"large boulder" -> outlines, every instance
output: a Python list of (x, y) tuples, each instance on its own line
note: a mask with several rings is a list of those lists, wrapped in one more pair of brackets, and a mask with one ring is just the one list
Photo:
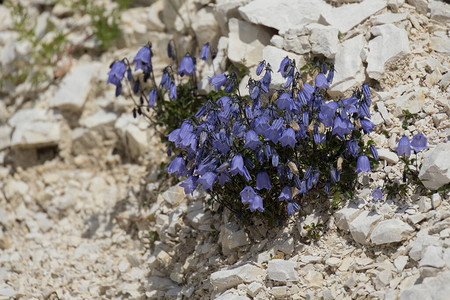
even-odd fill
[(421, 180), (425, 187), (431, 190), (436, 190), (442, 186), (446, 184), (450, 183), (450, 142), (439, 145), (434, 149), (427, 152), (424, 159), (422, 166), (419, 173), (419, 179)]

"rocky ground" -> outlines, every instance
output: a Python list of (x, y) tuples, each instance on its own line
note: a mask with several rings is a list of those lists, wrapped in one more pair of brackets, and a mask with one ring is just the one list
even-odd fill
[[(374, 201), (370, 195), (372, 188), (383, 186), (387, 176), (394, 181), (401, 180), (401, 164), (395, 150), (400, 136), (421, 133), (428, 138), (428, 150), (418, 155), (423, 165), (420, 175), (427, 187), (434, 190), (450, 182), (449, 30), (450, 5), (440, 1), (408, 0), (325, 1), (317, 0), (276, 1), (263, 0), (171, 1), (160, 0), (127, 9), (121, 17), (122, 37), (115, 48), (98, 56), (89, 42), (82, 46), (87, 54), (72, 57), (70, 70), (59, 83), (53, 84), (32, 101), (22, 102), (25, 86), (17, 86), (0, 103), (0, 298), (45, 299), (139, 298), (168, 299), (447, 299), (450, 288), (450, 193), (417, 194)], [(262, 58), (275, 66), (288, 54), (301, 67), (312, 53), (335, 62), (336, 76), (329, 93), (334, 97), (346, 96), (354, 86), (367, 82), (373, 91), (372, 121), (378, 125), (370, 137), (376, 141), (382, 164), (360, 181), (368, 184), (357, 192), (356, 197), (331, 216), (316, 214), (312, 207), (293, 218), (284, 227), (268, 228), (262, 224), (244, 228), (226, 214), (221, 217), (206, 208), (205, 194), (185, 196), (181, 187), (169, 186), (158, 165), (167, 158), (158, 137), (143, 119), (132, 119), (132, 103), (124, 97), (114, 98), (114, 89), (106, 84), (109, 63), (116, 58), (131, 56), (149, 40), (153, 42), (156, 69), (164, 68), (167, 41), (174, 38), (184, 51), (194, 44), (191, 29), (200, 44), (208, 41), (219, 50), (213, 65), (200, 65), (203, 76), (225, 71), (227, 62), (238, 63), (245, 59), (252, 71)], [(3, 70), (23, 55), (25, 46), (17, 40), (8, 10), (0, 4), (0, 56)], [(51, 21), (63, 28), (82, 17), (69, 14), (63, 7), (30, 0), (22, 3), (38, 20), (45, 8)], [(324, 223), (321, 239), (311, 241), (303, 225)], [(404, 131), (402, 125), (404, 108), (419, 115)], [(203, 79), (201, 89), (210, 89)], [(281, 78), (274, 76), (274, 87)]]

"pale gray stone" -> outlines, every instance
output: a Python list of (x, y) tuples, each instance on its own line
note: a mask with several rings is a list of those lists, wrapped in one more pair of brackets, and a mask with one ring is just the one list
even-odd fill
[(54, 96), (53, 105), (59, 108), (76, 112), (80, 112), (83, 108), (91, 88), (91, 83), (92, 79), (100, 67), (100, 63), (94, 62), (85, 63), (72, 67), (68, 74), (64, 78), (60, 84), (59, 87)]
[(400, 7), (404, 4), (405, 0), (387, 0), (387, 6), (394, 12), (398, 12)]
[(255, 297), (262, 289), (263, 291), (263, 285), (260, 283), (255, 281), (251, 283), (247, 286), (247, 292), (251, 297)]
[(246, 296), (244, 296), (236, 294), (230, 291), (229, 293), (228, 291), (216, 298), (214, 299), (217, 300), (249, 300), (251, 299)]
[(329, 94), (334, 97), (339, 96), (343, 96), (346, 91), (365, 81), (365, 73), (360, 54), (366, 43), (366, 41), (363, 35), (358, 35), (345, 41), (339, 45), (335, 60), (335, 70), (336, 70), (332, 85), (328, 91)]
[(349, 229), (352, 236), (355, 241), (362, 244), (366, 243), (367, 238), (375, 224), (377, 222), (381, 219), (381, 216), (373, 212), (363, 211), (360, 215), (349, 224)]
[(224, 254), (227, 255), (231, 254), (236, 248), (250, 244), (250, 241), (247, 234), (243, 229), (236, 231), (234, 226), (228, 225), (223, 225), (220, 232), (219, 243), (221, 243)]
[(392, 243), (399, 242), (406, 239), (414, 230), (412, 227), (398, 219), (390, 219), (382, 221), (376, 225), (371, 234), (370, 238), (372, 243), (376, 245), (387, 244)]
[(450, 281), (450, 272), (448, 271), (442, 273), (435, 277), (429, 278), (425, 278), (422, 283), (414, 285), (409, 287), (400, 294), (400, 300), (413, 300), (436, 299), (448, 299), (448, 295), (450, 294), (450, 285), (448, 284)]
[(113, 127), (114, 124), (117, 119), (117, 115), (116, 114), (112, 112), (108, 112), (103, 110), (98, 111), (92, 115), (87, 117), (80, 120), (80, 125), (81, 125), (87, 128), (108, 127)]
[(407, 0), (406, 2), (411, 5), (414, 6), (419, 13), (426, 15), (428, 11), (428, 1), (426, 0)]
[(408, 256), (400, 255), (402, 256), (397, 257), (394, 261), (394, 265), (397, 269), (398, 271), (402, 272), (408, 261)]
[(391, 150), (383, 149), (377, 149), (380, 160), (381, 159), (385, 160), (389, 163), (396, 164), (399, 160), (399, 159), (396, 153), (389, 151)]
[(146, 131), (142, 130), (137, 126), (133, 124), (128, 124), (125, 130), (125, 136), (127, 145), (130, 152), (131, 157), (135, 159), (144, 154), (148, 151), (148, 140)]
[(167, 291), (173, 288), (177, 287), (177, 286), (174, 282), (169, 279), (161, 277), (155, 276), (151, 276), (146, 279), (148, 284), (149, 284), (149, 288), (152, 288), (158, 290)]
[(221, 31), (223, 35), (228, 35), (228, 20), (232, 18), (241, 18), (237, 8), (244, 6), (252, 0), (217, 0), (215, 4), (214, 9), (215, 17), (220, 27)]
[(135, 35), (145, 35), (149, 31), (164, 31), (165, 26), (160, 17), (160, 13), (161, 14), (164, 7), (164, 1), (158, 0), (160, 1), (155, 1), (151, 6), (145, 7), (130, 8), (125, 10), (121, 13), (120, 24), (120, 28), (124, 36)]
[(349, 230), (349, 225), (362, 211), (357, 208), (353, 207), (348, 207), (340, 210), (334, 213), (335, 221), (337, 227), (342, 230)]
[(305, 54), (310, 52), (311, 50), (311, 46), (308, 35), (289, 37), (285, 37), (278, 35), (274, 35), (271, 39), (271, 44), (276, 47), (284, 50), (293, 52), (297, 54)]
[(243, 7), (239, 8), (239, 12), (244, 19), (252, 23), (274, 28), (281, 31), (291, 28), (300, 28), (307, 24), (317, 22), (322, 12), (330, 10), (332, 7), (322, 0), (281, 0), (277, 1), (267, 0), (256, 0), (251, 2)]
[(392, 99), (385, 101), (385, 104), (392, 107), (391, 112), (395, 117), (399, 117), (403, 115), (403, 110), (407, 110), (412, 114), (421, 112), (424, 105), (426, 96), (425, 95), (425, 88), (416, 88), (415, 91), (396, 96)]
[(449, 86), (450, 82), (450, 72), (445, 73), (442, 77), (442, 78), (440, 82), (440, 86), (444, 89), (445, 89)]
[(432, 190), (436, 190), (442, 186), (450, 182), (450, 142), (446, 142), (448, 143), (438, 145), (435, 149), (427, 151), (424, 156), (423, 163), (419, 173), (419, 179), (421, 180), (425, 187)]
[(184, 200), (185, 196), (183, 187), (178, 186), (180, 185), (176, 185), (171, 187), (163, 193), (162, 194), (163, 199), (172, 206), (175, 207), (177, 206)]
[(443, 259), (443, 250), (441, 246), (435, 246), (431, 245), (426, 248), (423, 254), (423, 256), (419, 263), (419, 267), (425, 267), (442, 268), (445, 266), (445, 262)]
[(388, 286), (392, 278), (392, 272), (389, 270), (383, 270), (376, 275), (373, 281), (374, 281), (375, 287), (378, 290), (382, 290), (386, 288), (386, 286)]
[(262, 280), (265, 275), (266, 271), (256, 266), (249, 263), (240, 266), (227, 269), (219, 271), (212, 273), (210, 277), (210, 281), (214, 288), (218, 290), (218, 291), (222, 291), (230, 288), (244, 282), (247, 283), (260, 279)]
[(450, 6), (449, 4), (444, 2), (445, 1), (430, 0), (429, 5), (431, 13), (431, 19), (447, 24), (450, 22)]
[(429, 44), (430, 48), (438, 52), (443, 53), (450, 53), (450, 39), (448, 36), (444, 35), (442, 36), (432, 36), (431, 35)]
[(397, 27), (391, 24), (383, 25), (372, 27), (370, 31), (375, 37), (375, 38), (369, 41), (369, 54), (367, 60), (368, 65), (367, 72), (370, 78), (377, 79), (381, 79), (384, 75), (385, 70), (384, 67), (386, 63), (401, 58), (410, 52), (407, 32), (403, 29)]
[(273, 259), (268, 262), (267, 272), (268, 278), (275, 281), (288, 282), (299, 281), (298, 273), (296, 270), (298, 263), (296, 262), (279, 259)]
[(270, 43), (271, 33), (263, 27), (254, 25), (247, 22), (233, 18), (229, 20), (229, 29), (228, 58), (234, 63), (242, 63), (245, 59), (245, 65), (249, 67), (255, 66), (262, 60), (264, 47)]
[(418, 235), (416, 239), (412, 244), (412, 246), (409, 252), (409, 257), (414, 260), (419, 262), (422, 258), (425, 249), (430, 246), (433, 245), (438, 246), (440, 245), (439, 238), (440, 237), (425, 235)]
[(195, 18), (192, 21), (192, 27), (196, 34), (197, 41), (201, 46), (208, 42), (212, 45), (216, 45), (218, 38), (219, 29), (219, 25), (214, 16), (212, 7), (205, 7), (197, 11)]
[(405, 13), (401, 13), (397, 14), (393, 13), (387, 13), (379, 15), (375, 16), (372, 20), (372, 23), (374, 26), (379, 25), (385, 24), (389, 24), (405, 20), (407, 18), (407, 14)]
[(0, 126), (0, 151), (9, 147), (10, 147), (11, 141), (11, 137), (12, 129), (10, 126), (6, 125), (2, 126)]
[(58, 145), (61, 138), (61, 124), (56, 121), (45, 121), (41, 120), (29, 121), (24, 120), (24, 123), (22, 123), (15, 128), (11, 140), (11, 146), (14, 148), (33, 148), (49, 146)]
[(386, 125), (391, 126), (393, 123), (387, 110), (386, 107), (382, 101), (378, 101), (376, 104), (379, 112), (380, 112), (382, 117), (384, 120), (386, 124)]
[(338, 29), (330, 26), (326, 26), (319, 24), (312, 24), (307, 26), (310, 31), (309, 41), (311, 45), (311, 49), (312, 53), (324, 55), (326, 57), (331, 59), (334, 58), (338, 50), (339, 39), (338, 38)]
[(340, 259), (336, 257), (331, 257), (327, 259), (325, 263), (329, 266), (332, 267), (339, 267), (341, 263), (341, 259)]
[(364, 0), (363, 2), (359, 3), (345, 5), (338, 7), (334, 7), (330, 9), (322, 11), (320, 16), (319, 23), (336, 27), (343, 35), (349, 31), (354, 27), (361, 23), (365, 20), (379, 11), (386, 7), (386, 0)]
[(431, 210), (432, 208), (432, 206), (431, 199), (426, 196), (421, 196), (418, 205), (419, 203), (419, 211), (423, 213), (425, 213)]

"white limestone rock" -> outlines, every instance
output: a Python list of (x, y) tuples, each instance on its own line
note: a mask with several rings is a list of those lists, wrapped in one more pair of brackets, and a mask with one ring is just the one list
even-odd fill
[(450, 53), (450, 39), (448, 36), (444, 35), (434, 35), (430, 37), (430, 39), (429, 44), (430, 48), (438, 52), (443, 53)]
[(232, 18), (241, 18), (237, 8), (244, 6), (252, 0), (217, 0), (214, 7), (214, 14), (217, 21), (220, 27), (222, 35), (227, 36), (228, 34), (228, 20)]
[(197, 41), (201, 46), (208, 42), (212, 45), (216, 45), (218, 39), (219, 27), (218, 23), (215, 18), (213, 13), (213, 9), (210, 7), (204, 7), (197, 12), (195, 17), (192, 21), (192, 27), (196, 34)]
[(402, 255), (398, 257), (394, 260), (394, 265), (397, 269), (397, 270), (401, 272), (404, 268), (406, 265), (408, 261), (408, 256)]
[(222, 291), (228, 289), (241, 283), (248, 283), (252, 282), (256, 280), (261, 280), (265, 277), (266, 271), (263, 269), (249, 263), (247, 263), (237, 267), (233, 267), (215, 272), (210, 275), (210, 281), (213, 287), (219, 291)]
[(405, 0), (387, 0), (387, 4), (388, 8), (390, 8), (393, 12), (397, 13), (398, 12), (400, 7), (404, 4)]
[(334, 213), (335, 221), (337, 227), (342, 230), (349, 230), (349, 225), (362, 211), (355, 207), (346, 207)]
[(298, 273), (296, 270), (298, 263), (296, 262), (280, 259), (273, 259), (268, 262), (267, 272), (268, 278), (275, 281), (288, 282), (294, 282), (299, 280)]
[(99, 63), (89, 62), (91, 63), (85, 63), (72, 67), (68, 74), (64, 78), (54, 96), (53, 105), (61, 109), (68, 110), (76, 112), (80, 112), (83, 108), (91, 88), (91, 84), (92, 78), (96, 75), (97, 71), (100, 67)]
[(431, 13), (431, 19), (447, 24), (450, 22), (450, 4), (446, 3), (442, 1), (432, 0), (430, 0), (429, 5)]
[(172, 206), (176, 207), (184, 200), (185, 196), (183, 187), (178, 186), (180, 185), (176, 185), (171, 187), (163, 193), (162, 194), (163, 199)]
[(271, 89), (276, 89), (280, 88), (287, 81), (281, 75), (281, 74), (277, 72), (279, 68), (281, 62), (287, 55), (290, 59), (294, 59), (296, 62), (296, 68), (300, 68), (306, 64), (306, 62), (303, 56), (297, 55), (291, 52), (288, 52), (270, 45), (263, 49), (262, 57), (265, 61), (271, 65), (273, 73), (272, 74), (272, 80), (270, 86)]
[(108, 112), (104, 110), (100, 110), (95, 113), (85, 118), (82, 118), (79, 123), (83, 126), (87, 128), (98, 128), (113, 127), (116, 120), (117, 120), (117, 116), (116, 114), (112, 112)]
[(399, 160), (398, 156), (397, 154), (386, 149), (377, 149), (380, 160), (381, 159), (385, 160), (389, 163), (396, 164)]
[(435, 277), (429, 278), (425, 278), (422, 283), (413, 285), (405, 289), (400, 295), (400, 300), (406, 300), (437, 299), (447, 299), (450, 292), (450, 285), (448, 284), (450, 281), (450, 270), (442, 273)]
[(414, 6), (419, 13), (426, 15), (428, 11), (428, 0), (407, 0), (406, 2), (411, 5)]
[(412, 114), (421, 112), (423, 107), (424, 107), (426, 95), (425, 93), (426, 89), (424, 88), (416, 88), (415, 91), (396, 96), (394, 93), (392, 96), (393, 98), (384, 102), (388, 106), (394, 109), (389, 110), (395, 117), (399, 117), (403, 115), (403, 110), (407, 110)]
[(450, 142), (446, 142), (448, 143), (438, 145), (435, 149), (427, 151), (424, 156), (423, 163), (419, 173), (419, 178), (422, 182), (427, 188), (432, 190), (436, 190), (442, 186), (450, 182)]
[(369, 77), (377, 80), (381, 79), (384, 75), (385, 70), (384, 67), (387, 62), (401, 58), (410, 52), (407, 32), (403, 29), (397, 27), (391, 24), (387, 24), (383, 25), (377, 26), (371, 28), (371, 33), (376, 37), (369, 41), (369, 54), (367, 60), (368, 65), (367, 70)]
[(248, 67), (256, 66), (262, 59), (264, 47), (270, 43), (271, 34), (268, 30), (260, 26), (258, 26), (234, 18), (229, 20), (229, 29), (228, 58), (234, 63), (242, 63), (244, 59)]
[(17, 112), (8, 122), (14, 129), (11, 139), (11, 147), (16, 148), (33, 148), (57, 145), (61, 138), (61, 124), (53, 115), (49, 115), (45, 109), (25, 109)]
[(291, 28), (299, 28), (307, 24), (317, 22), (322, 12), (330, 10), (331, 6), (322, 0), (281, 0), (277, 1), (267, 0), (256, 0), (251, 2), (243, 7), (239, 8), (239, 12), (244, 19), (255, 24), (259, 24), (282, 31)]
[(425, 267), (442, 268), (445, 266), (445, 262), (443, 259), (443, 248), (440, 246), (430, 246), (425, 249), (422, 258), (419, 263), (419, 267)]
[(386, 125), (391, 126), (393, 123), (387, 110), (385, 104), (381, 101), (380, 101), (376, 103), (378, 110), (380, 113), (386, 124)]
[(390, 24), (405, 20), (407, 18), (407, 14), (405, 13), (397, 13), (399, 14), (393, 13), (387, 13), (379, 15), (375, 16), (372, 20), (372, 23), (374, 26), (379, 25), (386, 24)]
[(376, 225), (371, 234), (370, 239), (372, 243), (376, 245), (387, 244), (398, 242), (406, 239), (414, 230), (412, 227), (398, 219), (391, 219), (382, 221)]
[(10, 126), (6, 125), (2, 126), (0, 126), (0, 151), (9, 147), (11, 143), (11, 137), (12, 129)]
[(297, 54), (305, 54), (310, 52), (311, 50), (311, 46), (309, 38), (307, 35), (297, 36), (293, 37), (289, 36), (289, 37), (277, 35), (274, 35), (271, 39), (271, 44), (276, 47), (279, 48), (296, 53)]
[(307, 26), (310, 31), (309, 41), (311, 45), (311, 49), (312, 53), (317, 54), (321, 54), (330, 59), (334, 58), (338, 50), (339, 39), (338, 38), (338, 29), (330, 26), (326, 26), (319, 24), (312, 24)]
[(377, 222), (382, 218), (380, 215), (373, 212), (363, 211), (360, 215), (349, 224), (349, 229), (352, 236), (355, 241), (361, 244), (366, 244), (366, 241), (376, 222)]
[(236, 227), (231, 225), (222, 225), (219, 238), (219, 242), (222, 246), (222, 250), (224, 255), (228, 255), (238, 248), (250, 244), (250, 241), (247, 234), (243, 229), (239, 230), (236, 230)]
[(414, 260), (419, 262), (422, 258), (425, 249), (430, 246), (433, 245), (438, 246), (440, 245), (439, 238), (440, 237), (425, 235), (419, 235), (419, 233), (416, 239), (412, 244), (412, 246), (409, 252), (409, 257)]
[(335, 70), (336, 70), (333, 82), (328, 92), (332, 97), (344, 96), (344, 93), (351, 88), (361, 84), (365, 79), (365, 73), (360, 54), (366, 43), (366, 41), (363, 35), (359, 35), (347, 40), (340, 44), (335, 59)]
[(320, 16), (319, 23), (336, 27), (343, 35), (349, 31), (354, 27), (361, 23), (365, 20), (379, 11), (386, 7), (386, 0), (366, 0), (360, 3), (344, 5), (339, 7), (334, 7), (330, 9), (322, 11)]

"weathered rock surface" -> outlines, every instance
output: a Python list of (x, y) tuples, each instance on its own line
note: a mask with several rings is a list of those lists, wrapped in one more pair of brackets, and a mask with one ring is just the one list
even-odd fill
[(355, 241), (362, 244), (365, 244), (367, 239), (375, 224), (377, 222), (381, 219), (381, 216), (373, 212), (364, 211), (349, 224), (349, 229), (352, 236)]
[(311, 45), (311, 49), (312, 53), (324, 55), (327, 58), (334, 58), (338, 50), (338, 46), (339, 42), (338, 37), (338, 29), (330, 26), (324, 26), (320, 24), (311, 24), (306, 27), (310, 30), (309, 41)]
[(450, 143), (447, 143), (439, 145), (433, 150), (429, 150), (426, 154), (421, 168), (419, 174), (419, 178), (423, 183), (426, 187), (432, 190), (436, 190), (440, 187), (450, 182)]
[(383, 25), (372, 27), (370, 31), (375, 37), (375, 38), (369, 41), (369, 54), (367, 60), (368, 65), (367, 68), (367, 72), (370, 78), (376, 79), (380, 79), (383, 75), (385, 71), (384, 67), (386, 63), (404, 56), (410, 52), (408, 36), (406, 31), (391, 24)]
[(283, 260), (281, 259), (273, 259), (268, 262), (267, 272), (268, 278), (275, 281), (287, 282), (298, 281), (299, 279), (298, 274), (296, 270), (297, 262)]
[(333, 82), (328, 92), (332, 97), (344, 96), (344, 93), (348, 90), (364, 81), (365, 77), (365, 74), (360, 54), (366, 43), (366, 41), (363, 35), (359, 35), (347, 40), (340, 44), (335, 59), (335, 69), (336, 71)]
[(450, 292), (450, 285), (447, 283), (450, 282), (450, 272), (446, 272), (442, 273), (438, 276), (431, 278), (425, 278), (421, 284), (414, 285), (408, 288), (400, 294), (400, 300), (421, 299), (447, 299)]
[(249, 283), (258, 280), (262, 280), (265, 275), (266, 271), (258, 267), (247, 263), (241, 266), (219, 271), (212, 273), (210, 277), (210, 281), (214, 288), (220, 291), (224, 290), (237, 285), (244, 282)]
[(257, 65), (262, 60), (264, 47), (270, 43), (271, 34), (267, 29), (234, 18), (229, 20), (229, 28), (228, 57), (233, 63), (241, 63), (245, 60), (247, 66), (251, 67)]
[(408, 238), (409, 234), (415, 230), (412, 227), (398, 219), (390, 219), (382, 221), (376, 225), (371, 234), (370, 239), (373, 244), (378, 245), (399, 242)]

